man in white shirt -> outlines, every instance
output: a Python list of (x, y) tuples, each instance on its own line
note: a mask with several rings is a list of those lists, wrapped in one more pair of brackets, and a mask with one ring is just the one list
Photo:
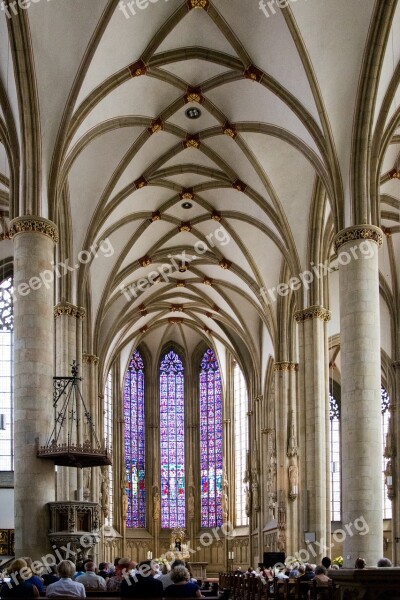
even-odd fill
[(78, 577), (76, 579), (77, 582), (82, 583), (87, 591), (106, 591), (106, 583), (103, 577), (97, 575), (96, 572), (97, 565), (93, 562), (90, 561), (85, 564), (85, 574)]

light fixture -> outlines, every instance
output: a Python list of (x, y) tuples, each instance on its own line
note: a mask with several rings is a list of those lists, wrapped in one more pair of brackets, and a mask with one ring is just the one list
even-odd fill
[(198, 119), (201, 115), (201, 111), (199, 108), (195, 107), (190, 107), (185, 111), (185, 115), (190, 119)]
[(185, 209), (189, 209), (193, 207), (192, 203), (188, 202), (183, 202), (181, 205), (181, 207)]

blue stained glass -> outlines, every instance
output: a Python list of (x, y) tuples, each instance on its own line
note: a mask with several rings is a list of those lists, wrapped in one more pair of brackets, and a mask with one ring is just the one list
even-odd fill
[(161, 362), (160, 371), (160, 446), (161, 490), (161, 528), (185, 527), (185, 478), (184, 433), (184, 370), (182, 362), (178, 354), (171, 350), (165, 354)]
[(222, 504), (221, 506), (223, 479), (223, 470), (222, 449), (223, 445), (222, 426), (222, 392), (220, 371), (217, 360), (213, 351), (208, 349), (201, 360), (200, 383), (200, 456), (201, 478), (201, 527), (218, 527), (222, 525)]
[(126, 528), (144, 528), (146, 524), (146, 500), (145, 477), (145, 448), (144, 425), (144, 365), (140, 352), (134, 351), (125, 379), (124, 390), (124, 439), (126, 482), (126, 492), (128, 496), (128, 508), (126, 522)]

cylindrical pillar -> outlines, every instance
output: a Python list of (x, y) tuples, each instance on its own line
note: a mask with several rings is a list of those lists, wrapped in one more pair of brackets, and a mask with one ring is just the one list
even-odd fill
[(299, 366), (301, 373), (299, 391), (300, 429), (305, 449), (300, 459), (301, 482), (304, 514), (302, 520), (305, 536), (303, 540), (312, 560), (319, 562), (327, 554), (330, 542), (329, 514), (327, 515), (327, 499), (329, 495), (329, 473), (327, 429), (326, 424), (329, 418), (329, 395), (327, 369), (328, 354), (326, 329), (331, 313), (321, 306), (313, 306), (295, 313), (295, 318), (300, 327), (299, 334)]
[(11, 222), (10, 233), (14, 241), (14, 319), (15, 327), (14, 358), (15, 362), (14, 387), (15, 414), (14, 419), (15, 443), (15, 556), (27, 555), (37, 559), (51, 550), (48, 538), (49, 514), (47, 503), (55, 500), (55, 467), (52, 461), (37, 458), (38, 443), (44, 445), (47, 441), (53, 425), (52, 392), (54, 334), (53, 325), (53, 271), (52, 264), (54, 243), (58, 241), (57, 228), (53, 223), (40, 217), (29, 216), (16, 218)]
[(342, 511), (343, 529), (349, 533), (344, 536), (343, 547), (344, 566), (353, 567), (358, 555), (366, 559), (368, 565), (374, 565), (383, 554), (382, 473), (381, 389), (380, 325), (378, 248), (382, 243), (382, 232), (376, 227), (367, 225), (344, 230), (336, 236), (335, 247), (338, 257), (340, 276), (341, 364), (342, 376), (341, 403), (342, 465)]

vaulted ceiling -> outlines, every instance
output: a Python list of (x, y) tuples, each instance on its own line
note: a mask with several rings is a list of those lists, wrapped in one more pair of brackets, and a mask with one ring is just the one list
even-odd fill
[[(330, 258), (334, 234), (354, 221), (354, 179), (367, 168), (370, 222), (385, 228), (388, 235), (381, 256), (382, 294), (390, 315), (398, 315), (400, 230), (400, 181), (392, 176), (400, 163), (399, 105), (400, 9), (397, 0), (362, 0), (297, 0), (281, 10), (271, 2), (261, 10), (258, 0), (136, 0), (131, 3), (101, 0), (39, 1), (9, 19), (4, 11), (0, 16), (0, 214), (4, 241), (0, 245), (1, 258), (13, 253), (7, 234), (8, 218), (25, 212), (20, 184), (27, 154), (26, 124), (35, 109), (38, 134), (35, 149), (40, 170), (40, 211), (61, 227), (60, 258), (79, 265), (80, 252), (95, 247), (98, 255), (59, 284), (58, 297), (89, 308), (89, 328), (93, 333), (91, 351), (99, 355), (104, 370), (119, 352), (125, 362), (132, 347), (144, 340), (156, 359), (157, 348), (172, 339), (190, 353), (202, 340), (213, 346), (222, 362), (227, 347), (242, 365), (253, 363), (259, 381), (263, 381), (268, 355), (276, 356), (282, 329), (280, 309), (283, 302), (287, 312), (311, 302), (304, 290), (276, 302), (267, 302), (262, 290), (270, 289), (309, 268), (310, 261)], [(365, 156), (357, 149), (358, 140), (365, 135), (369, 140)], [(337, 306), (337, 281), (332, 277), (331, 304)], [(186, 111), (199, 108), (200, 118), (189, 120)], [(290, 343), (279, 358), (290, 358)], [(334, 317), (330, 333), (339, 333)]]

